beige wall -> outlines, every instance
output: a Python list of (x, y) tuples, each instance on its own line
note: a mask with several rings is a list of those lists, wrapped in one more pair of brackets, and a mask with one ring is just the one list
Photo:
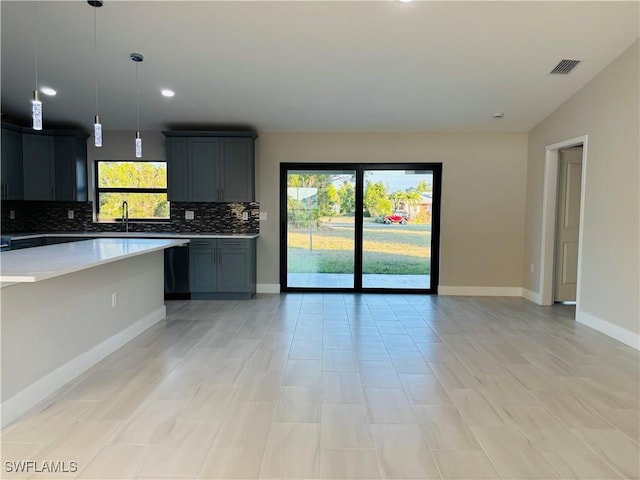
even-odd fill
[[(582, 269), (579, 311), (588, 315), (636, 334), (640, 333), (639, 284), (639, 166), (640, 160), (639, 137), (639, 84), (639, 44), (637, 40), (632, 46), (575, 95), (529, 133), (527, 176), (527, 198), (523, 274), (522, 285), (533, 292), (541, 292), (539, 283), (541, 219), (545, 154), (545, 146), (583, 135), (588, 135), (582, 254)], [(528, 267), (533, 262), (536, 271), (531, 274)]]
[(520, 287), (522, 276), (522, 250), (524, 233), (527, 133), (261, 133), (257, 145), (257, 197), (262, 211), (267, 211), (268, 220), (261, 223), (261, 233), (258, 243), (258, 262), (257, 271), (259, 284), (279, 284), (279, 169), (282, 162), (443, 162), (440, 286)]

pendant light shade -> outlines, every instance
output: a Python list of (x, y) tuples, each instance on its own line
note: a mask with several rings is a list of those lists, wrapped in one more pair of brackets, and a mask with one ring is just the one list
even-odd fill
[(136, 65), (136, 126), (135, 149), (135, 158), (142, 158), (142, 139), (140, 134), (139, 121), (139, 95), (138, 72), (138, 64), (142, 62), (144, 58), (142, 54), (138, 53), (131, 53), (130, 58)]
[(135, 154), (136, 158), (142, 158), (142, 141), (139, 130), (136, 132), (135, 145)]
[(42, 130), (42, 103), (39, 98), (38, 90), (34, 90), (34, 97), (32, 101), (32, 128), (35, 130)]
[(94, 144), (97, 148), (102, 146), (102, 126), (100, 122), (100, 118), (97, 114), (94, 118)]
[(94, 58), (95, 62), (94, 66), (95, 82), (95, 108), (96, 114), (94, 118), (94, 144), (97, 148), (102, 146), (102, 126), (100, 120), (98, 106), (98, 77), (99, 79), (98, 70), (97, 43), (96, 11), (98, 7), (102, 7), (103, 3), (101, 0), (88, 0), (88, 3), (93, 9), (94, 44)]

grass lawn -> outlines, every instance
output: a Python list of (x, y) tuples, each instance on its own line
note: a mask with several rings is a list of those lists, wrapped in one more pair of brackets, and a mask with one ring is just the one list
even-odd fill
[[(417, 274), (424, 275), (430, 273), (430, 250), (431, 234), (429, 225), (402, 225), (396, 224), (390, 225), (378, 224), (371, 221), (365, 221), (363, 236), (363, 274)], [(312, 231), (310, 236), (308, 229), (288, 230), (288, 273), (352, 273), (354, 269), (353, 255), (354, 235), (354, 223), (342, 222), (333, 218), (332, 222)]]

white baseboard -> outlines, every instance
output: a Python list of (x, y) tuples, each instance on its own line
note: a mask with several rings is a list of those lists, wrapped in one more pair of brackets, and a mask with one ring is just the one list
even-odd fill
[(522, 288), (522, 296), (526, 299), (530, 301), (539, 305), (541, 305), (542, 300), (541, 299), (541, 294), (524, 288)]
[(256, 287), (256, 293), (266, 293), (271, 294), (276, 293), (280, 293), (280, 284), (257, 284)]
[(617, 340), (637, 350), (640, 350), (640, 335), (605, 320), (599, 318), (580, 310), (576, 310), (576, 321)]
[(105, 340), (89, 350), (79, 355), (38, 380), (2, 403), (0, 408), (2, 413), (2, 427), (12, 422), (50, 395), (69, 382), (152, 326), (166, 317), (166, 309), (164, 305), (111, 337)]
[(522, 291), (521, 287), (491, 287), (469, 286), (444, 286), (440, 285), (438, 288), (438, 295), (461, 296), (522, 296)]

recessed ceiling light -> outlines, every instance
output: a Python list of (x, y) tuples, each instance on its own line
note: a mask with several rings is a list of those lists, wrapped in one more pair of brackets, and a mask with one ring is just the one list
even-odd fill
[(502, 119), (504, 117), (504, 113), (502, 112), (497, 112), (492, 115), (493, 120), (494, 119)]
[(408, 3), (412, 1), (413, 0), (398, 0), (399, 2), (404, 3)]
[(162, 95), (166, 97), (173, 97), (175, 94), (175, 92), (169, 89), (162, 89), (161, 92)]
[(52, 88), (48, 87), (41, 87), (40, 90), (43, 94), (50, 96), (55, 96), (57, 93), (57, 91)]

